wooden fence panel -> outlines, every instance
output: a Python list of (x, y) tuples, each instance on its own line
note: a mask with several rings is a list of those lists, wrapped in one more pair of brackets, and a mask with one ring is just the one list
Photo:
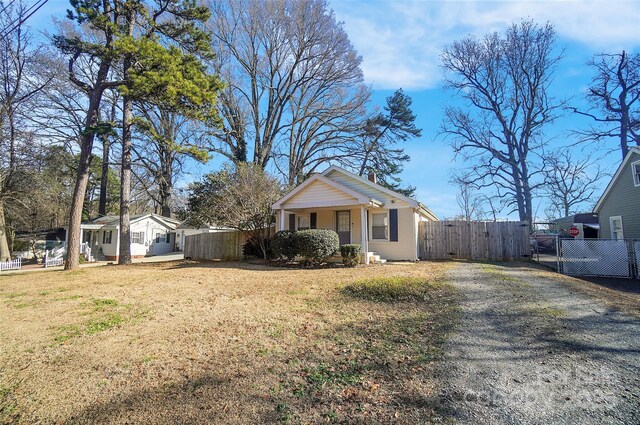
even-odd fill
[(215, 233), (208, 233), (196, 234), (185, 237), (184, 258), (211, 260), (217, 259), (222, 260), (238, 260), (242, 259), (242, 246), (245, 242), (245, 238), (241, 232), (219, 232)]
[(447, 259), (466, 259), (484, 261), (518, 261), (530, 259), (529, 226), (521, 222), (483, 222), (449, 221), (427, 222), (420, 222), (419, 231), (419, 242), (420, 258), (436, 260)]

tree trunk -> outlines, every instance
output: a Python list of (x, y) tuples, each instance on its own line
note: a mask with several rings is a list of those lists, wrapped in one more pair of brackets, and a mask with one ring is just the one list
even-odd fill
[(101, 177), (100, 190), (99, 201), (98, 216), (101, 217), (107, 215), (106, 205), (107, 205), (108, 178), (109, 172), (109, 165), (110, 143), (108, 135), (102, 135), (103, 154), (102, 163)]
[[(127, 95), (123, 99), (123, 118), (121, 176), (120, 199), (120, 226), (119, 235), (120, 239), (118, 264), (122, 265), (131, 263), (130, 226), (130, 207), (131, 185), (131, 129), (133, 114), (133, 102)], [(129, 69), (129, 60), (126, 60), (125, 71)]]
[[(119, 253), (118, 264), (125, 265), (131, 263), (130, 211), (131, 183), (131, 162), (132, 148), (131, 131), (133, 116), (133, 100), (128, 96), (123, 96), (122, 143), (121, 174), (120, 199), (120, 208)], [(125, 17), (127, 26), (127, 35), (132, 37), (134, 32), (135, 20), (136, 11), (132, 8), (127, 10)], [(126, 84), (129, 84), (129, 71), (132, 65), (132, 58), (130, 54), (126, 54), (123, 60), (123, 77)]]
[[(80, 151), (80, 155), (70, 213), (69, 225), (67, 235), (67, 253), (65, 265), (65, 270), (71, 270), (76, 269), (79, 265), (79, 260), (81, 237), (81, 225), (84, 200), (88, 183), (91, 163), (92, 159), (92, 152), (95, 134), (92, 130), (98, 124), (99, 118), (98, 112), (102, 96), (102, 90), (96, 89), (90, 96), (85, 125), (85, 130), (81, 138)], [(101, 65), (99, 81), (104, 81), (108, 72), (109, 68), (108, 64)]]
[(4, 204), (2, 199), (0, 199), (0, 261), (6, 261), (10, 260), (10, 252), (8, 244), (7, 236), (7, 232), (5, 219), (4, 208)]
[[(81, 148), (80, 157), (72, 201), (68, 231), (67, 236), (67, 254), (65, 266), (65, 270), (71, 270), (76, 269), (79, 265), (79, 261), (81, 238), (81, 226), (83, 207), (86, 190), (89, 178), (89, 171), (92, 158), (91, 152), (93, 147), (94, 133), (88, 131), (81, 137)], [(89, 109), (94, 111), (88, 113), (88, 123), (87, 128), (94, 126), (97, 122), (97, 105), (91, 105)], [(95, 103), (99, 104), (99, 100)]]

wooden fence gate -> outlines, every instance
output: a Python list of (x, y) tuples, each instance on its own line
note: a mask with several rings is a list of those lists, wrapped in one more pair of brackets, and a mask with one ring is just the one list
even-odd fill
[(217, 259), (224, 260), (238, 260), (242, 259), (242, 246), (245, 242), (244, 235), (240, 232), (234, 231), (232, 232), (205, 233), (190, 235), (185, 237), (184, 248), (184, 258), (211, 260)]
[(419, 258), (431, 260), (454, 259), (464, 259), (486, 261), (516, 261), (527, 260), (531, 258), (531, 253), (529, 233), (529, 225), (522, 222), (484, 222), (462, 221), (424, 221), (419, 223)]

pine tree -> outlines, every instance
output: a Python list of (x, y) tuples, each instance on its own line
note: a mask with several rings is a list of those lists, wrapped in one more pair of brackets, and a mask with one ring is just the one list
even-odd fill
[(400, 178), (396, 176), (403, 171), (403, 163), (408, 162), (411, 158), (405, 153), (403, 148), (393, 148), (397, 144), (421, 136), (421, 129), (417, 128), (415, 124), (416, 115), (411, 110), (412, 99), (400, 89), (388, 98), (383, 113), (379, 113), (366, 121), (362, 134), (362, 160), (359, 172), (361, 176), (371, 172), (375, 172), (379, 184), (407, 196), (412, 196), (415, 191), (415, 187), (409, 186), (402, 189)]

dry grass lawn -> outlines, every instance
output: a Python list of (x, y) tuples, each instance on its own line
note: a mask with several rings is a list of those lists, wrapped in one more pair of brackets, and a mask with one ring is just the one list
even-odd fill
[[(448, 263), (391, 264), (351, 269), (296, 270), (238, 263), (179, 262), (115, 267), (86, 268), (75, 272), (44, 272), (0, 276), (0, 423), (328, 423), (429, 423), (438, 390), (434, 374), (435, 364), (442, 355), (441, 346), (456, 317), (455, 294), (444, 278)], [(371, 278), (394, 277), (388, 282)]]

